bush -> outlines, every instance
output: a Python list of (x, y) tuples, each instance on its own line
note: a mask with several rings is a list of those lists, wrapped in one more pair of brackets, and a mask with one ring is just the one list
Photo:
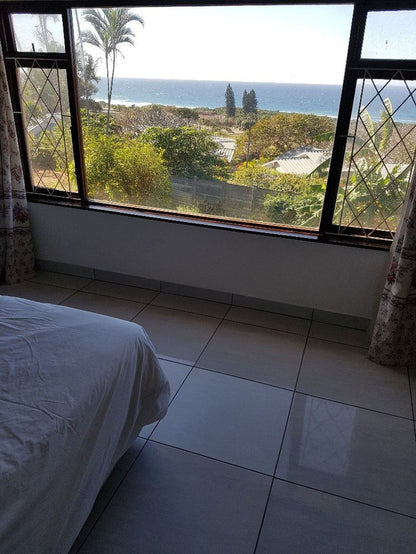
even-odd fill
[(206, 131), (185, 126), (186, 127), (172, 128), (151, 127), (145, 130), (141, 136), (141, 140), (145, 143), (151, 144), (160, 151), (168, 169), (171, 174), (188, 177), (198, 176), (199, 177), (211, 178), (215, 176), (217, 168), (220, 162), (220, 158), (216, 153), (218, 146), (212, 139), (210, 133)]
[(98, 199), (135, 204), (150, 204), (154, 206), (167, 206), (170, 201), (170, 182), (168, 172), (158, 151), (149, 144), (143, 144), (137, 139), (132, 139), (122, 136), (91, 133), (84, 138), (85, 162), (89, 195)]

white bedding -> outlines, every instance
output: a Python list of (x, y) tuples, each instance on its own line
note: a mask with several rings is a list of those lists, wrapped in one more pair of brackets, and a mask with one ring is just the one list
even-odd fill
[(142, 426), (162, 418), (166, 412), (169, 399), (169, 384), (157, 360), (152, 346), (144, 330), (137, 324), (64, 307), (1, 296), (0, 303), (0, 553), (60, 554), (68, 551), (89, 514), (99, 490), (115, 464), (136, 438)]

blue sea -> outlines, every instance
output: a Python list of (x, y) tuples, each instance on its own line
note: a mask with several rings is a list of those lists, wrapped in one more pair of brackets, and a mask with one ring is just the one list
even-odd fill
[[(200, 108), (216, 108), (225, 106), (225, 93), (228, 82), (214, 81), (149, 79), (126, 78), (115, 78), (114, 82), (112, 102), (116, 104), (135, 105), (140, 106), (150, 104), (157, 104), (181, 107)], [(268, 83), (257, 82), (231, 82), (237, 107), (241, 107), (243, 91), (255, 90), (259, 109), (286, 112), (293, 112), (337, 117), (342, 85), (300, 84)], [(399, 109), (395, 121), (416, 122), (416, 109), (414, 103), (408, 101)], [(393, 85), (389, 87), (387, 95), (395, 108), (400, 106), (408, 93), (404, 86)], [(103, 77), (98, 84), (98, 91), (94, 97), (98, 100), (106, 100), (106, 81)], [(380, 115), (380, 101), (370, 103), (369, 111), (373, 118)], [(363, 103), (370, 101), (374, 93), (369, 91), (363, 97)]]

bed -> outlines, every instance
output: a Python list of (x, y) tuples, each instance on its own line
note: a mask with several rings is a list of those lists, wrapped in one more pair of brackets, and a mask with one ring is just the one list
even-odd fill
[(70, 308), (0, 295), (0, 549), (2, 553), (60, 554), (68, 552), (90, 512), (99, 491), (117, 461), (135, 440), (142, 426), (160, 419), (165, 415), (169, 400), (169, 384), (159, 364), (150, 340), (141, 326), (134, 323)]

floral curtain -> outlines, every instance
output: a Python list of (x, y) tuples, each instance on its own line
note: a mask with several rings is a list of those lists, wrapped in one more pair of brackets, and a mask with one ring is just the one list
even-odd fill
[(34, 252), (30, 230), (24, 180), (10, 96), (7, 81), (2, 50), (0, 44), (0, 282), (11, 284), (30, 277), (34, 274), (35, 264)]
[(414, 168), (408, 191), (401, 222), (397, 230), (392, 247), (392, 254), (388, 273), (379, 308), (373, 332), (369, 353), (369, 358), (378, 363), (386, 365), (416, 366), (416, 168)]

